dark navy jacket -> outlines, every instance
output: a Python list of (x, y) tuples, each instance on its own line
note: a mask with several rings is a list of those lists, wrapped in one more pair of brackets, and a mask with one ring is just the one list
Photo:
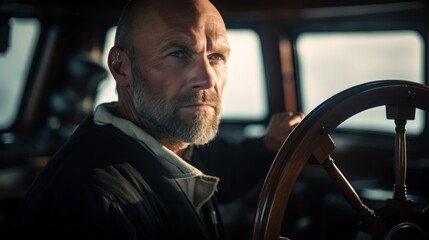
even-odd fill
[[(135, 140), (111, 125), (94, 125), (92, 118), (88, 118), (75, 132), (63, 147), (55, 154), (30, 188), (17, 213), (17, 229), (21, 234), (33, 237), (37, 235), (46, 239), (171, 239), (226, 239), (226, 234), (221, 224), (213, 226), (209, 222), (204, 223), (181, 189), (171, 180), (173, 173), (165, 169), (158, 161), (154, 155), (143, 147)], [(274, 156), (262, 150), (262, 140), (251, 140), (235, 146), (224, 142), (215, 142), (206, 147), (195, 148), (190, 162), (205, 173), (220, 177), (217, 198), (222, 202), (230, 201), (249, 190), (264, 178)], [(206, 212), (218, 209), (214, 198), (202, 208)]]

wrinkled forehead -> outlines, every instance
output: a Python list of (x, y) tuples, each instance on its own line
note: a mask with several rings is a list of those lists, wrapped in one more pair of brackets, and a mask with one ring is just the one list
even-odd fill
[(142, 15), (136, 19), (137, 21), (135, 24), (136, 28), (140, 30), (140, 34), (136, 32), (137, 36), (144, 32), (153, 34), (160, 36), (171, 31), (193, 31), (197, 32), (203, 30), (206, 35), (226, 36), (226, 30), (224, 22), (220, 14), (214, 6), (208, 0), (186, 0), (182, 1), (172, 0), (162, 0), (160, 1), (154, 1), (150, 4), (145, 12), (144, 16)]

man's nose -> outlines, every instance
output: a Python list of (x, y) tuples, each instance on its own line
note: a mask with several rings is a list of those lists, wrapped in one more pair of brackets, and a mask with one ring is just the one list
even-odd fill
[(195, 62), (194, 70), (190, 82), (192, 88), (195, 89), (208, 89), (214, 87), (216, 83), (216, 78), (215, 69), (211, 66), (210, 61), (206, 58), (201, 58), (201, 59)]

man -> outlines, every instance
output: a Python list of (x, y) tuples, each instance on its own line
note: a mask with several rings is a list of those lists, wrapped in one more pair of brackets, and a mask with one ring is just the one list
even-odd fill
[(150, 0), (132, 2), (126, 7), (119, 21), (115, 43), (109, 54), (109, 68), (117, 83), (119, 102), (100, 105), (94, 115), (84, 122), (65, 145), (49, 162), (30, 189), (18, 212), (17, 222), (20, 232), (46, 238), (141, 239), (225, 239), (226, 235), (219, 218), (216, 200), (229, 201), (248, 191), (264, 178), (276, 151), (286, 136), (302, 118), (301, 114), (276, 114), (272, 120), (266, 136), (262, 139), (247, 141), (239, 145), (230, 145), (224, 142), (215, 142), (205, 145), (216, 136), (220, 119), (221, 96), (226, 80), (226, 65), (230, 49), (227, 41), (226, 30), (222, 17), (213, 5), (207, 0), (165, 1)]

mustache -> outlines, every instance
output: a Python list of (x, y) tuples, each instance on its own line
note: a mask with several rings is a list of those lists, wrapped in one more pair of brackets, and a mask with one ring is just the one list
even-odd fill
[(203, 90), (205, 91), (196, 91), (184, 94), (178, 96), (174, 99), (177, 104), (182, 105), (191, 105), (195, 104), (200, 103), (208, 104), (217, 108), (219, 108), (221, 103), (221, 100), (219, 96), (214, 92)]

